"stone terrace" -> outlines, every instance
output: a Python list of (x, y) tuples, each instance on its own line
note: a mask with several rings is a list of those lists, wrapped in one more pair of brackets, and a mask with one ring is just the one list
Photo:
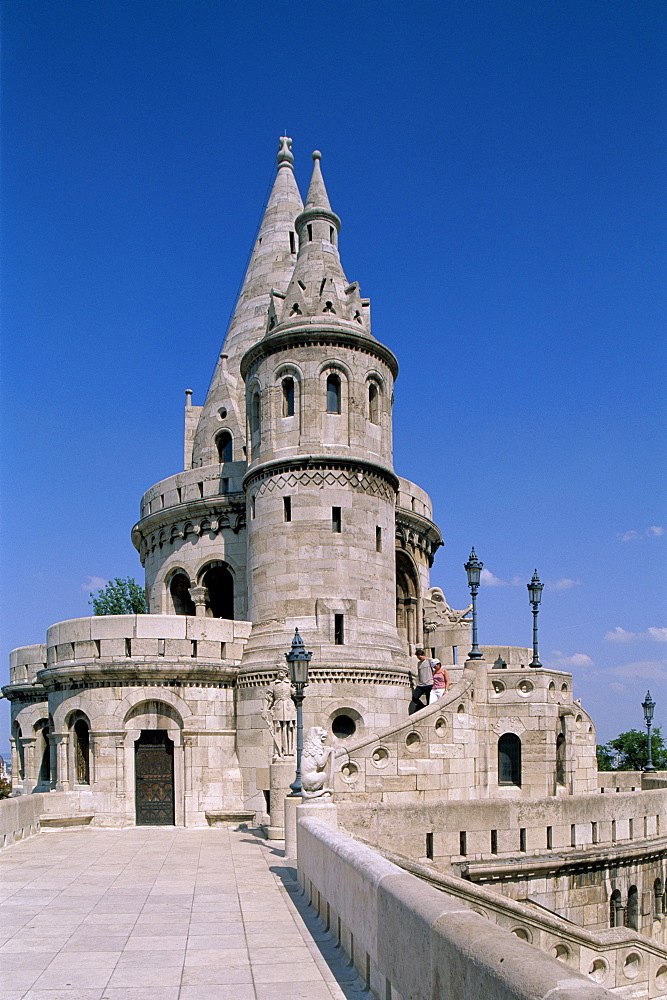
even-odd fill
[(142, 827), (117, 830), (47, 831), (5, 849), (0, 856), (0, 891), (3, 902), (0, 929), (0, 1000), (170, 1000), (339, 1000), (365, 994), (343, 954), (330, 940), (296, 892), (295, 873), (282, 859), (282, 852), (244, 829)]

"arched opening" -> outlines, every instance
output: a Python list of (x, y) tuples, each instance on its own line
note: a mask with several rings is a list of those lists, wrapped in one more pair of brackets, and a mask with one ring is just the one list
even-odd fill
[(521, 740), (515, 733), (506, 733), (501, 736), (498, 742), (498, 785), (508, 785), (521, 786)]
[(655, 878), (653, 889), (654, 899), (654, 918), (658, 920), (663, 916), (664, 910), (664, 902), (663, 885), (660, 878)]
[(624, 922), (624, 909), (620, 890), (614, 890), (610, 898), (610, 913), (609, 915), (610, 927), (614, 927), (623, 926)]
[(328, 413), (337, 414), (341, 414), (341, 384), (340, 377), (335, 374), (331, 374), (327, 377), (326, 390), (327, 395), (326, 400), (326, 409)]
[(419, 643), (420, 639), (417, 633), (417, 613), (418, 583), (415, 570), (409, 558), (403, 553), (397, 551), (396, 558), (396, 623), (399, 634), (404, 641), (411, 644)]
[(225, 430), (216, 437), (216, 445), (218, 453), (218, 459), (220, 463), (229, 462), (233, 461), (233, 440), (230, 432)]
[(177, 615), (196, 615), (196, 609), (189, 592), (190, 586), (190, 581), (185, 573), (179, 572), (172, 577), (169, 587), (173, 608), (173, 613)]
[(42, 719), (36, 723), (34, 728), (36, 733), (35, 756), (39, 763), (37, 779), (39, 785), (50, 785), (51, 781), (51, 760), (49, 734), (49, 725), (48, 720)]
[(628, 893), (626, 912), (626, 926), (631, 929), (635, 930), (639, 930), (639, 896), (637, 886), (631, 886)]
[(224, 563), (219, 562), (209, 566), (205, 571), (202, 577), (202, 585), (208, 590), (207, 616), (217, 618), (234, 619), (234, 584), (233, 577), (229, 569)]
[(368, 389), (368, 413), (370, 422), (376, 424), (380, 424), (379, 405), (379, 390), (377, 385), (373, 382), (370, 382)]
[(293, 416), (295, 411), (295, 385), (293, 377), (287, 377), (282, 380), (282, 417), (288, 417)]
[(561, 732), (556, 739), (556, 784), (563, 786), (566, 784), (566, 741), (565, 737)]
[(250, 405), (250, 429), (251, 443), (255, 448), (259, 445), (261, 438), (261, 404), (259, 391), (255, 390), (251, 396)]
[(75, 780), (77, 784), (90, 784), (90, 742), (89, 727), (87, 723), (84, 719), (78, 719), (73, 728), (74, 745)]

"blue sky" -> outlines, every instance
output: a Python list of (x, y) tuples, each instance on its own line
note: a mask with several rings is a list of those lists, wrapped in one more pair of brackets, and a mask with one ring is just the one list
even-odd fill
[(643, 722), (640, 703), (650, 687), (659, 724), (667, 724), (665, 440), (665, 5), (660, 2), (527, 2), (289, 2), (22, 0), (3, 7), (3, 343), (4, 621), (2, 651), (40, 640), (51, 622), (87, 615), (90, 583), (143, 572), (129, 538), (143, 490), (181, 468), (183, 389), (203, 401), (273, 173), (278, 135), (293, 136), (298, 181), (306, 189), (313, 149), (319, 147), (332, 205), (342, 218), (341, 253), (347, 275), (372, 299), (374, 332), (400, 359), (394, 422), (396, 470), (429, 490), (445, 541), (431, 576), (456, 608), (469, 604), (463, 565), (473, 543), (488, 572), (479, 600), (480, 642), (530, 645), (531, 618), (525, 585), (536, 566), (546, 583), (540, 619), (542, 661), (574, 671), (576, 694), (595, 717), (600, 742)]

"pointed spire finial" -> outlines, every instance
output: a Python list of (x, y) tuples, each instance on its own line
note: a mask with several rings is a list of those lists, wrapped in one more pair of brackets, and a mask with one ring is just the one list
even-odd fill
[(322, 156), (320, 150), (315, 150), (312, 154), (314, 165), (310, 184), (305, 205), (305, 210), (315, 208), (324, 210), (328, 212), (332, 211), (322, 174), (320, 163)]
[(291, 149), (292, 145), (292, 139), (286, 136), (282, 136), (279, 138), (280, 146), (277, 156), (279, 167), (286, 163), (291, 168), (294, 162), (294, 157)]

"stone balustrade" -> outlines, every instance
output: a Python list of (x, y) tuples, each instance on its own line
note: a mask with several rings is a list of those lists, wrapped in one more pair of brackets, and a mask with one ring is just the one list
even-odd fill
[(141, 498), (140, 515), (142, 519), (165, 509), (210, 498), (220, 499), (226, 495), (243, 493), (242, 480), (247, 468), (246, 462), (230, 462), (195, 468), (174, 475), (152, 486)]
[[(607, 989), (488, 920), (457, 899), (417, 879), (377, 853), (317, 819), (299, 818), (297, 829), (299, 883), (374, 995), (389, 1000), (425, 1000), (444, 995), (450, 1000), (542, 1000), (604, 1000), (613, 996)], [(654, 970), (657, 983), (667, 976), (667, 968)]]

